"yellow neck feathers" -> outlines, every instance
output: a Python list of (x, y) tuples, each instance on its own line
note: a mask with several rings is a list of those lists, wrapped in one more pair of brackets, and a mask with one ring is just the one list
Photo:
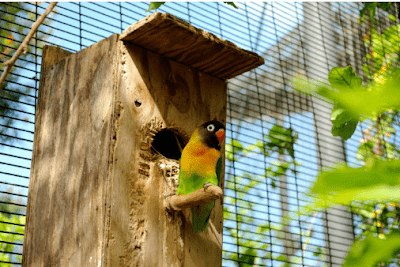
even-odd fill
[(180, 163), (181, 171), (184, 171), (188, 173), (196, 173), (202, 176), (209, 175), (215, 175), (216, 168), (216, 164), (221, 155), (219, 151), (213, 148), (209, 148), (202, 143), (197, 129), (196, 129), (185, 148), (183, 149)]

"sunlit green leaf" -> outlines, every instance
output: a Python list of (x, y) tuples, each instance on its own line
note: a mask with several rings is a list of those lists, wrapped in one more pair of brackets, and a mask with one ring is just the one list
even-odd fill
[(356, 129), (358, 122), (358, 120), (352, 119), (345, 123), (338, 125), (334, 124), (331, 131), (333, 136), (340, 136), (343, 140), (347, 140), (348, 139), (352, 136)]
[[(301, 87), (309, 84), (313, 84), (312, 88), (315, 94), (318, 94), (336, 103), (339, 103), (342, 108), (350, 111), (355, 120), (363, 115), (366, 116), (371, 116), (375, 112), (390, 109), (395, 109), (400, 107), (400, 87), (397, 85), (400, 84), (400, 69), (393, 71), (392, 75), (385, 80), (383, 84), (375, 83), (366, 90), (356, 87), (360, 89), (335, 91), (325, 84), (318, 81), (308, 80), (304, 78), (294, 79), (294, 83), (297, 90), (304, 92), (305, 90)], [(336, 86), (341, 86), (335, 78)], [(357, 85), (358, 82), (349, 81)]]
[(238, 140), (232, 139), (231, 140), (231, 145), (232, 145), (234, 149), (234, 153), (238, 152), (243, 150), (243, 146), (242, 145)]
[(150, 11), (158, 8), (166, 2), (150, 2), (150, 4), (147, 10), (145, 11), (148, 12)]
[(331, 119), (332, 125), (333, 123), (332, 132), (333, 136), (339, 136), (344, 140), (346, 140), (351, 137), (355, 130), (358, 123), (358, 120), (354, 119), (351, 113), (348, 111), (342, 108), (338, 105), (335, 105), (332, 110)]
[(362, 78), (356, 75), (352, 67), (348, 66), (345, 68), (334, 67), (330, 72), (328, 78), (329, 81), (332, 86), (333, 87), (339, 90), (358, 90), (361, 88), (362, 82)]
[(296, 90), (302, 93), (309, 95), (318, 94), (319, 90), (321, 90), (321, 88), (326, 88), (331, 89), (331, 88), (330, 84), (325, 81), (317, 79), (308, 79), (307, 77), (300, 75), (292, 77), (291, 81), (295, 89)]
[(360, 213), (361, 215), (367, 218), (371, 218), (370, 219), (374, 218), (373, 213), (369, 211), (363, 210), (361, 210)]
[(389, 260), (393, 257), (399, 252), (400, 248), (400, 233), (398, 230), (394, 230), (394, 231), (384, 236), (384, 238), (380, 238), (370, 234), (367, 235), (366, 238), (360, 241), (356, 241), (352, 246), (345, 260), (343, 267), (357, 267), (361, 266), (365, 267), (374, 266), (378, 263), (382, 261), (383, 262)]
[(288, 260), (286, 256), (282, 255), (281, 255), (277, 257), (276, 260), (286, 262), (288, 262)]
[(228, 161), (237, 161), (239, 160), (239, 156), (238, 158), (240, 152), (243, 151), (243, 146), (239, 141), (234, 139), (230, 139), (230, 141), (226, 143), (225, 150), (225, 155)]
[(329, 206), (335, 204), (340, 204), (347, 205), (356, 200), (367, 201), (374, 201), (381, 202), (390, 200), (400, 202), (400, 160), (386, 161), (377, 160), (370, 166), (366, 166), (359, 168), (353, 168), (346, 166), (340, 166), (331, 171), (323, 171), (318, 177), (316, 182), (310, 191), (317, 196), (314, 205), (320, 207)]

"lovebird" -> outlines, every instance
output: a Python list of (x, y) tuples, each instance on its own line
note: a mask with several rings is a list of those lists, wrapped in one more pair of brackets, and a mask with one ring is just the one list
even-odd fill
[[(180, 162), (179, 184), (176, 195), (187, 195), (203, 187), (206, 189), (210, 184), (219, 186), (221, 177), (222, 167), (221, 144), (225, 138), (225, 127), (220, 121), (210, 121), (203, 124), (196, 129), (192, 135), (188, 143), (183, 149)], [(208, 227), (208, 223), (211, 212), (215, 204), (215, 200), (207, 204), (191, 208), (194, 230), (197, 234), (201, 231), (207, 232)]]

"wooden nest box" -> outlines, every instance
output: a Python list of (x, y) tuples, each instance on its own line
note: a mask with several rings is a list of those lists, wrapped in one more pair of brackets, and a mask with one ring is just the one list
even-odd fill
[[(169, 14), (155, 13), (130, 26), (122, 35), (116, 34), (76, 53), (71, 53), (56, 47), (46, 46), (43, 53), (28, 201), (27, 216), (23, 254), (23, 266), (63, 266), (167, 266), (221, 266), (223, 219), (222, 200), (218, 200), (211, 216), (212, 227), (205, 233), (195, 234), (186, 210), (178, 212), (166, 209), (166, 195), (176, 189), (179, 166), (180, 149), (185, 145), (195, 128), (204, 122), (215, 119), (225, 123), (227, 94), (225, 81), (264, 63), (263, 59), (254, 53), (240, 49), (235, 45), (197, 28)], [(224, 181), (219, 185), (223, 189)]]

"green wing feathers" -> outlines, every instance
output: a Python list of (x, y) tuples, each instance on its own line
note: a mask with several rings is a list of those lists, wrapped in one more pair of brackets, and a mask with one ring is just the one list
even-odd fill
[[(195, 207), (191, 209), (192, 213), (193, 224), (194, 230), (196, 234), (202, 231), (206, 232), (208, 228), (208, 223), (213, 207), (214, 209), (215, 201), (213, 201), (209, 203), (204, 205)], [(220, 157), (217, 163), (216, 167), (216, 171), (217, 181), (218, 181), (217, 186), (221, 185), (220, 184), (221, 179), (222, 175), (222, 157)]]
[[(186, 195), (191, 193), (203, 187), (206, 182), (219, 186), (221, 181), (222, 173), (222, 157), (220, 157), (217, 162), (216, 167), (216, 175), (212, 175), (203, 177), (195, 173), (188, 173), (181, 171), (179, 175), (179, 186), (177, 192), (178, 195)], [(213, 209), (216, 201), (213, 201), (204, 205), (191, 208), (192, 214), (193, 224), (194, 230), (197, 234), (202, 231), (206, 232), (208, 228), (208, 223), (212, 209)]]
[(201, 231), (202, 231), (206, 232), (208, 228), (208, 223), (212, 209), (213, 209), (215, 202), (216, 201), (213, 201), (209, 203), (204, 205), (191, 208), (192, 213), (193, 225), (195, 233), (197, 234)]

